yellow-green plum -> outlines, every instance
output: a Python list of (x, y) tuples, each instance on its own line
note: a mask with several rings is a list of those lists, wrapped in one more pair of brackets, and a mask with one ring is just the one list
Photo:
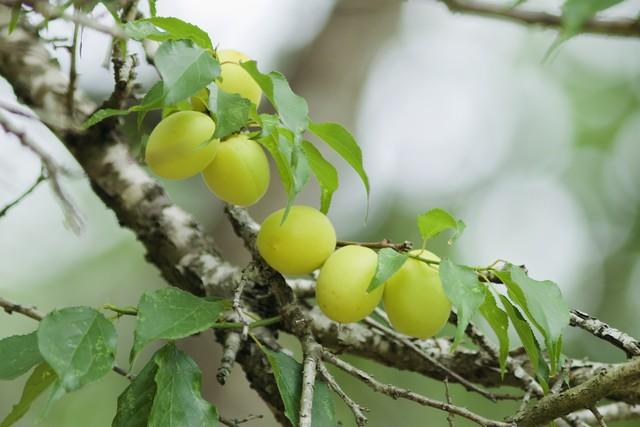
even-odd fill
[(249, 73), (238, 64), (242, 62), (250, 61), (252, 59), (240, 52), (233, 50), (217, 50), (218, 59), (221, 65), (221, 70), (219, 87), (226, 92), (231, 93), (236, 93), (249, 100), (256, 105), (259, 105), (262, 93), (260, 87), (253, 79)]
[(239, 134), (221, 142), (218, 147), (215, 158), (203, 172), (203, 178), (208, 187), (214, 194), (225, 202), (245, 207), (256, 203), (264, 194), (268, 188), (270, 177), (270, 172), (268, 160), (263, 150), (259, 144), (244, 134)]
[(300, 275), (309, 273), (320, 267), (335, 249), (336, 241), (335, 229), (329, 219), (321, 212), (311, 207), (300, 205), (292, 206), (286, 219), (282, 222), (285, 209), (278, 210), (267, 217), (262, 224), (257, 237), (257, 247), (264, 260), (273, 268), (283, 274), (292, 275)]
[(207, 104), (209, 95), (207, 89), (202, 89), (195, 94), (195, 95), (190, 98), (190, 102), (191, 108), (195, 111), (206, 112), (208, 108)]
[[(439, 332), (445, 325), (450, 315), (451, 305), (443, 289), (439, 276), (438, 268), (415, 259), (408, 259), (405, 263), (385, 284), (383, 300), (385, 309), (394, 328), (407, 335), (419, 338), (428, 338)], [(410, 253), (426, 260), (439, 261), (438, 257), (432, 252), (417, 250)]]
[(216, 127), (215, 123), (208, 115), (194, 111), (182, 111), (170, 115), (162, 120), (153, 130), (148, 139), (145, 151), (145, 159), (147, 164), (154, 173), (164, 178), (171, 179), (184, 179), (201, 172), (214, 159), (219, 140), (211, 140)]
[(316, 300), (323, 313), (332, 320), (343, 323), (356, 322), (361, 320), (370, 314), (379, 303), (383, 295), (384, 285), (378, 287), (369, 293), (366, 292), (376, 271), (378, 256), (373, 250), (360, 246), (350, 245), (340, 248), (329, 257), (321, 268), (316, 287)]

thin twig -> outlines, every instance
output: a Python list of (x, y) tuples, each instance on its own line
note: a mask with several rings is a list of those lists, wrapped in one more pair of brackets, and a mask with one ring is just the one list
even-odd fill
[(0, 210), (0, 218), (6, 215), (9, 210), (16, 206), (20, 203), (38, 187), (40, 183), (46, 180), (46, 175), (43, 169), (40, 174), (34, 183), (24, 192), (13, 201), (8, 204)]
[(531, 398), (532, 394), (531, 390), (527, 390), (524, 395), (520, 404), (518, 412), (522, 412), (527, 406)]
[[(563, 27), (563, 20), (561, 16), (539, 11), (535, 11), (512, 7), (507, 4), (502, 4), (485, 2), (470, 0), (439, 0), (443, 3), (453, 12), (458, 12), (494, 18), (530, 25), (535, 25), (549, 28), (560, 29)], [(640, 25), (636, 19), (620, 18), (618, 19), (592, 19), (587, 21), (581, 28), (581, 32), (599, 34), (627, 37), (636, 37), (640, 36)]]
[[(72, 41), (71, 45), (69, 47), (70, 63), (68, 87), (66, 96), (67, 110), (70, 117), (73, 117), (74, 113), (74, 102), (77, 77), (77, 52), (78, 40), (80, 25), (76, 22), (74, 26)], [(78, 14), (77, 10), (74, 14)]]
[[(544, 392), (541, 386), (522, 366), (521, 362), (507, 355), (506, 366), (507, 370), (520, 380), (524, 390), (537, 397), (542, 397)], [(492, 358), (498, 365), (499, 359), (499, 355), (498, 351), (495, 347), (477, 327), (473, 323), (469, 323), (465, 329), (465, 333), (478, 347)], [(457, 316), (452, 311), (449, 321), (455, 324), (457, 323)]]
[(244, 270), (237, 281), (232, 300), (232, 314), (227, 314), (227, 317), (242, 324), (241, 332), (232, 331), (227, 333), (227, 335), (224, 339), (223, 355), (218, 369), (216, 378), (220, 384), (224, 385), (231, 372), (242, 343), (246, 338), (249, 330), (250, 320), (245, 314), (241, 304), (242, 294), (246, 284), (250, 281), (250, 277), (253, 273), (253, 264), (249, 264)]
[(239, 321), (244, 324), (242, 329), (242, 333), (241, 340), (247, 339), (246, 338), (249, 328), (248, 326), (250, 322), (243, 309), (241, 303), (242, 295), (245, 285), (248, 281), (244, 273), (238, 281), (237, 287), (234, 292), (232, 302), (232, 309), (236, 315)]
[[(107, 104), (111, 107), (121, 109), (125, 107), (125, 102), (131, 93), (136, 76), (136, 68), (138, 64), (137, 58), (135, 54), (127, 56), (127, 45), (125, 40), (113, 39), (110, 51), (111, 61), (113, 65), (114, 74), (115, 88)], [(138, 4), (138, 0), (128, 0), (124, 6), (120, 16), (121, 23), (126, 23), (131, 21), (136, 18)], [(105, 63), (110, 58), (106, 57)]]
[(407, 252), (411, 250), (413, 246), (413, 243), (409, 241), (405, 241), (400, 243), (394, 243), (387, 239), (382, 240), (377, 242), (360, 242), (356, 241), (340, 240), (335, 244), (339, 247), (351, 245), (363, 246), (372, 249), (379, 249), (390, 248), (400, 252)]
[(586, 313), (573, 309), (570, 314), (570, 322), (571, 326), (580, 328), (624, 351), (628, 357), (631, 357), (640, 355), (640, 341), (629, 335)]
[(23, 306), (12, 302), (0, 297), (0, 307), (8, 314), (18, 313), (37, 321), (41, 321), (44, 317), (38, 313), (35, 308)]
[(231, 372), (243, 340), (241, 332), (231, 331), (226, 334), (223, 347), (223, 353), (220, 364), (217, 371), (216, 377), (219, 384), (224, 385), (226, 382)]
[(53, 191), (62, 206), (68, 225), (76, 232), (81, 232), (84, 222), (81, 215), (59, 182), (59, 176), (65, 173), (64, 169), (60, 167), (50, 155), (44, 150), (25, 132), (20, 128), (0, 109), (0, 127), (4, 128), (7, 132), (13, 134), (20, 140), (21, 144), (30, 150), (39, 157), (43, 165), (47, 171), (47, 177)]
[(230, 419), (219, 415), (217, 420), (221, 423), (229, 427), (238, 427), (242, 424), (251, 421), (263, 418), (263, 415), (249, 415), (246, 417), (238, 419)]
[[(622, 402), (617, 402), (604, 405), (598, 407), (597, 410), (604, 420), (612, 422), (636, 419), (640, 419), (640, 405), (632, 405)], [(599, 422), (593, 412), (587, 409), (575, 412), (572, 414), (590, 425), (594, 425)]]
[[(442, 371), (447, 376), (451, 377), (464, 386), (467, 390), (475, 392), (493, 401), (502, 400), (520, 400), (519, 396), (496, 394), (481, 388), (467, 380), (463, 377), (450, 369), (424, 351), (409, 338), (389, 328), (370, 318), (365, 318), (364, 321), (367, 324), (376, 328), (388, 336), (393, 340), (406, 346)], [(386, 314), (380, 311), (375, 311), (380, 315), (386, 320)]]
[(31, 110), (21, 105), (16, 102), (14, 103), (10, 103), (4, 100), (0, 99), (0, 108), (1, 108), (11, 113), (34, 120), (40, 122), (40, 118), (35, 115)]
[(115, 38), (124, 39), (128, 38), (125, 32), (119, 27), (105, 25), (83, 14), (68, 14), (58, 8), (49, 4), (49, 2), (44, 0), (0, 0), (0, 4), (10, 7), (21, 1), (24, 5), (29, 7), (49, 21), (57, 19), (61, 19), (110, 35)]
[(328, 351), (322, 351), (322, 358), (337, 367), (348, 373), (361, 381), (377, 392), (387, 395), (395, 399), (401, 398), (413, 401), (419, 404), (455, 414), (472, 421), (481, 426), (488, 427), (515, 427), (515, 424), (511, 423), (488, 419), (465, 408), (436, 400), (420, 395), (409, 390), (400, 388), (396, 386), (379, 382), (367, 373), (338, 358)]
[(135, 307), (123, 307), (125, 308), (114, 306), (116, 305), (108, 304), (104, 304), (102, 308), (106, 310), (112, 311), (116, 313), (119, 317), (122, 316), (128, 315), (129, 316), (137, 316), (138, 312), (137, 308)]
[(351, 397), (347, 395), (337, 382), (333, 375), (328, 370), (324, 362), (320, 360), (318, 363), (318, 370), (324, 380), (328, 385), (345, 403), (350, 409), (354, 415), (357, 427), (364, 427), (368, 421), (367, 417), (363, 413), (369, 410), (356, 402)]
[(607, 427), (607, 425), (602, 415), (596, 406), (593, 406), (589, 408), (589, 410), (594, 416), (596, 420), (599, 427)]
[(315, 381), (320, 348), (311, 335), (309, 335), (303, 338), (302, 343), (303, 351), (304, 355), (303, 362), (302, 389), (300, 398), (299, 421), (299, 427), (311, 427), (312, 423), (312, 412)]
[[(448, 377), (445, 377), (444, 382), (446, 402), (449, 404), (452, 404), (452, 400), (450, 395)], [(447, 420), (449, 427), (454, 427), (454, 414), (450, 411), (447, 416)]]

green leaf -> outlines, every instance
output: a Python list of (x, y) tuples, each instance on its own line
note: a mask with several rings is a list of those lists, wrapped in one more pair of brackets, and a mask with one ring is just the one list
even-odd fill
[(81, 124), (82, 129), (87, 129), (104, 120), (110, 117), (126, 115), (131, 112), (128, 110), (124, 110), (107, 108), (105, 109), (100, 109), (95, 112), (86, 120)]
[(156, 17), (157, 15), (157, 1), (155, 0), (148, 0), (150, 12), (151, 17)]
[(138, 112), (137, 124), (139, 130), (142, 126), (143, 121), (148, 111), (159, 109), (164, 105), (164, 85), (162, 81), (158, 81), (153, 85), (145, 95), (139, 105), (136, 105), (129, 108), (129, 112)]
[(153, 359), (157, 366), (157, 371), (155, 378), (157, 389), (149, 418), (148, 427), (188, 427), (217, 426), (218, 415), (215, 407), (201, 397), (201, 372), (196, 363), (183, 352), (177, 349), (174, 344), (168, 344), (157, 352)]
[(116, 352), (117, 340), (117, 334), (113, 324), (97, 311), (88, 307), (75, 307), (51, 312), (41, 321), (38, 333), (38, 344), (41, 355), (56, 373), (65, 391), (73, 391), (102, 377), (112, 369)]
[(163, 81), (164, 91), (164, 104), (168, 105), (176, 103), (195, 94), (220, 75), (220, 64), (211, 55), (208, 51), (198, 46), (194, 46), (192, 42), (184, 40), (168, 41), (160, 45), (156, 54), (155, 63)]
[(407, 254), (398, 252), (391, 248), (383, 248), (377, 252), (377, 265), (375, 273), (366, 292), (370, 292), (383, 284), (400, 269), (408, 258)]
[(318, 149), (307, 140), (301, 142), (307, 160), (310, 167), (317, 180), (321, 190), (321, 212), (326, 214), (329, 210), (333, 194), (338, 189), (338, 174), (336, 168), (324, 158)]
[(101, 0), (100, 2), (109, 12), (113, 18), (116, 22), (120, 22), (120, 17), (118, 13), (118, 11), (121, 5), (120, 4), (119, 0)]
[(288, 216), (290, 210), (298, 194), (308, 182), (310, 178), (311, 172), (310, 168), (299, 141), (295, 134), (288, 129), (283, 127), (278, 127), (275, 131), (278, 137), (278, 149), (287, 164), (287, 168), (290, 173), (291, 180), (287, 182), (288, 191), (287, 194), (288, 198), (284, 214), (281, 222), (284, 223)]
[(25, 385), (20, 399), (18, 403), (14, 405), (11, 411), (4, 420), (0, 423), (0, 427), (8, 427), (13, 425), (25, 415), (29, 410), (32, 404), (56, 379), (56, 375), (50, 367), (45, 363), (41, 363), (34, 370)]
[(8, 31), (10, 35), (15, 29), (19, 21), (22, 10), (22, 7), (23, 1), (21, 0), (19, 1), (18, 1), (12, 6), (11, 10), (11, 14)]
[[(153, 17), (142, 19), (127, 23), (123, 28), (128, 37), (137, 40), (142, 40), (146, 39), (158, 41), (190, 40), (198, 46), (204, 49), (213, 49), (212, 43), (207, 33), (197, 26), (174, 17)], [(161, 32), (158, 28), (165, 30)]]
[(568, 307), (557, 284), (551, 281), (538, 281), (530, 278), (520, 267), (512, 265), (510, 271), (512, 279), (521, 291), (525, 299), (526, 303), (525, 307), (535, 321), (535, 323), (541, 327), (541, 332), (549, 336), (551, 340), (556, 341), (560, 338), (564, 329), (569, 325), (570, 317), (570, 312)]
[(422, 238), (425, 242), (430, 239), (447, 230), (454, 230), (455, 232), (450, 241), (451, 244), (461, 234), (465, 227), (465, 223), (460, 220), (456, 220), (451, 214), (444, 210), (439, 208), (434, 208), (422, 214), (417, 217), (417, 224)]
[(208, 109), (215, 114), (216, 122), (216, 126), (214, 138), (222, 138), (243, 128), (246, 124), (248, 120), (252, 102), (235, 93), (229, 93), (222, 90), (214, 83), (208, 86), (209, 90)]
[(158, 81), (153, 85), (145, 95), (139, 105), (135, 105), (126, 110), (112, 109), (101, 109), (93, 113), (81, 126), (83, 129), (87, 129), (109, 117), (126, 115), (132, 112), (140, 112), (138, 123), (139, 126), (147, 111), (155, 110), (162, 108), (164, 99), (164, 87), (162, 81)]
[(597, 13), (624, 1), (625, 0), (567, 0), (562, 7), (562, 17), (564, 30), (563, 35), (565, 39), (573, 36), (579, 33), (583, 25)]
[(480, 307), (480, 312), (494, 332), (499, 342), (499, 360), (501, 376), (504, 375), (506, 368), (506, 362), (509, 351), (509, 333), (508, 335), (509, 319), (507, 313), (498, 307), (495, 299), (492, 293), (487, 291), (484, 303)]
[(507, 287), (511, 299), (520, 306), (531, 323), (538, 329), (545, 339), (545, 344), (550, 356), (552, 374), (555, 374), (561, 351), (561, 338), (563, 330), (569, 325), (570, 313), (567, 305), (557, 284), (551, 281), (539, 281), (529, 278), (525, 272), (519, 267), (511, 265), (508, 272), (500, 271), (495, 273)]
[(117, 412), (111, 427), (147, 427), (153, 403), (157, 388), (155, 378), (158, 371), (158, 367), (154, 360), (150, 360), (138, 375), (134, 379), (118, 398), (117, 405)]
[(148, 342), (160, 339), (174, 340), (186, 337), (210, 328), (217, 320), (221, 312), (228, 308), (228, 303), (224, 301), (210, 301), (195, 296), (187, 292), (174, 288), (166, 288), (158, 290), (145, 292), (140, 299), (138, 306), (138, 313), (133, 348), (131, 354), (131, 361)]
[[(72, 0), (71, 2), (76, 9), (80, 11), (82, 11), (86, 13), (91, 12), (97, 5), (98, 4), (103, 2), (99, 0)], [(67, 8), (69, 4), (67, 2), (67, 6), (62, 6)]]
[[(272, 368), (281, 397), (285, 407), (285, 415), (291, 422), (293, 426), (298, 426), (299, 422), (299, 417), (300, 399), (302, 388), (302, 376), (303, 366), (290, 356), (282, 352), (276, 352), (266, 349), (264, 349), (266, 355)], [(312, 427), (335, 427), (337, 423), (335, 416), (335, 409), (332, 397), (326, 384), (322, 381), (316, 380), (312, 406)]]
[(360, 177), (365, 187), (367, 198), (367, 206), (370, 190), (369, 179), (364, 169), (363, 162), (363, 158), (361, 150), (354, 138), (343, 126), (337, 123), (319, 123), (311, 122), (309, 126), (309, 130), (321, 139), (340, 155), (356, 172)]
[(480, 283), (474, 271), (467, 267), (458, 265), (448, 259), (443, 259), (440, 264), (439, 271), (444, 290), (448, 298), (456, 309), (458, 319), (456, 332), (452, 350), (460, 343), (464, 335), (464, 331), (472, 318), (477, 312), (485, 300), (486, 291), (486, 287)]
[(247, 61), (240, 64), (252, 77), (258, 84), (278, 113), (284, 125), (290, 130), (296, 134), (300, 134), (306, 130), (309, 124), (308, 107), (306, 100), (293, 92), (287, 80), (281, 73), (273, 71), (267, 74), (261, 73), (257, 68), (257, 63), (254, 61)]
[(261, 132), (260, 136), (265, 137), (272, 134), (278, 129), (279, 125), (279, 119), (276, 115), (270, 114), (261, 114), (257, 115), (257, 112), (255, 108), (251, 108), (251, 113), (256, 121), (260, 124), (261, 128)]
[(279, 148), (289, 162), (293, 178), (293, 185), (290, 191), (290, 202), (292, 202), (296, 195), (300, 192), (310, 179), (311, 171), (306, 158), (300, 144), (296, 139), (296, 137), (289, 129), (283, 128), (278, 128), (279, 140)]
[(290, 164), (290, 159), (280, 150), (280, 137), (277, 129), (272, 133), (262, 137), (257, 141), (268, 150), (274, 160), (282, 184), (286, 194), (288, 195), (292, 192), (294, 176)]
[(519, 311), (506, 296), (500, 295), (500, 299), (511, 322), (513, 324), (517, 334), (520, 339), (531, 362), (531, 365), (535, 367), (539, 366), (540, 360), (541, 358), (538, 344), (534, 334), (530, 326)]
[(37, 331), (24, 335), (17, 335), (5, 338), (0, 341), (0, 380), (11, 380), (16, 378), (27, 372), (33, 367), (43, 361), (38, 348)]

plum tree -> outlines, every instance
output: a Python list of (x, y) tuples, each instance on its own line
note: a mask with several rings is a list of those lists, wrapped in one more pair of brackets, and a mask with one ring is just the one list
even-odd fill
[[(428, 338), (439, 332), (445, 325), (450, 315), (451, 305), (443, 289), (437, 268), (415, 259), (410, 258), (405, 263), (386, 283), (383, 297), (384, 307), (394, 328), (405, 334), (419, 338)], [(426, 260), (439, 261), (437, 255), (425, 250), (414, 250), (410, 254)]]
[(154, 128), (149, 137), (145, 151), (145, 159), (147, 164), (154, 173), (164, 178), (171, 179), (184, 179), (201, 172), (215, 157), (219, 141), (212, 139), (216, 126), (214, 121), (205, 114), (193, 111), (180, 111), (165, 118)]
[(244, 134), (238, 134), (220, 143), (217, 148), (217, 152), (212, 162), (202, 172), (204, 180), (210, 190), (218, 197), (226, 202), (241, 206), (248, 206), (257, 202), (264, 194), (268, 187), (270, 179), (270, 173), (268, 160), (261, 146)]
[(335, 251), (326, 261), (320, 271), (316, 287), (316, 300), (320, 308), (326, 316), (335, 321), (344, 323), (355, 322), (363, 319), (373, 311), (380, 301), (383, 295), (384, 286), (380, 286), (368, 293), (367, 289), (376, 271), (377, 265), (377, 254), (371, 249), (355, 245), (349, 245)]
[(296, 205), (291, 207), (290, 211), (286, 219), (282, 222), (285, 209), (278, 210), (267, 217), (263, 222), (257, 237), (257, 244), (260, 254), (270, 266), (281, 273), (291, 275), (300, 275), (309, 273), (321, 266), (334, 250), (336, 243), (336, 235), (333, 225), (325, 215), (316, 209), (308, 206)]
[(248, 72), (238, 65), (239, 63), (251, 60), (248, 56), (238, 51), (232, 50), (217, 50), (218, 59), (221, 65), (221, 80), (218, 84), (221, 89), (229, 93), (236, 93), (249, 100), (255, 105), (259, 105), (261, 99), (262, 91), (257, 83), (253, 79)]

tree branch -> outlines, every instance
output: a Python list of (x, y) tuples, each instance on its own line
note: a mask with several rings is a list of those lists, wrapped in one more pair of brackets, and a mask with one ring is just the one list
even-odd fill
[(555, 395), (548, 395), (526, 410), (515, 420), (518, 426), (525, 427), (532, 427), (542, 425), (550, 422), (556, 418), (583, 408), (590, 408), (596, 405), (598, 401), (631, 384), (637, 384), (640, 380), (640, 357), (603, 372), (602, 373), (577, 386)]
[(640, 342), (631, 336), (583, 312), (575, 310), (571, 310), (570, 325), (578, 327), (588, 332), (597, 337), (606, 341), (624, 351), (628, 357), (640, 356)]
[(324, 380), (333, 391), (342, 399), (352, 412), (354, 415), (357, 427), (364, 427), (368, 421), (364, 413), (367, 409), (356, 402), (349, 396), (343, 390), (329, 371), (323, 361), (319, 359), (318, 364), (318, 370)]
[(0, 218), (6, 215), (9, 210), (16, 206), (21, 202), (29, 195), (38, 187), (40, 183), (46, 180), (46, 176), (43, 170), (33, 184), (19, 196), (0, 210)]
[(387, 395), (395, 399), (401, 398), (413, 401), (419, 404), (455, 414), (470, 420), (481, 426), (488, 427), (514, 427), (513, 423), (502, 422), (488, 419), (472, 412), (465, 408), (428, 398), (413, 392), (392, 385), (380, 383), (367, 373), (347, 363), (326, 351), (322, 353), (323, 359), (353, 376), (361, 381), (377, 392)]
[(312, 411), (314, 391), (318, 360), (320, 348), (311, 335), (309, 335), (303, 338), (302, 344), (304, 357), (303, 362), (302, 389), (300, 399), (299, 422), (299, 427), (311, 427), (312, 423)]
[[(563, 24), (561, 16), (555, 15), (540, 11), (525, 10), (519, 7), (511, 7), (511, 6), (472, 0), (440, 0), (450, 11), (499, 19), (527, 25), (532, 25), (555, 29), (561, 29)], [(588, 20), (583, 26), (580, 32), (587, 33), (626, 37), (640, 37), (640, 23), (637, 19), (620, 18), (618, 19), (594, 19)]]
[[(605, 421), (613, 422), (636, 419), (640, 419), (640, 406), (617, 402), (597, 407), (597, 410)], [(598, 421), (592, 411), (586, 409), (573, 413), (589, 425), (597, 425)]]
[(110, 35), (115, 38), (122, 39), (126, 39), (127, 37), (124, 31), (118, 27), (105, 25), (82, 14), (67, 14), (63, 10), (49, 4), (49, 2), (44, 0), (0, 0), (0, 4), (9, 7), (13, 7), (19, 3), (32, 8), (37, 13), (49, 21), (57, 19), (61, 19)]
[(81, 214), (59, 181), (60, 176), (66, 172), (57, 164), (51, 155), (41, 148), (39, 144), (31, 138), (29, 134), (14, 122), (10, 118), (5, 112), (0, 109), (0, 125), (5, 131), (14, 135), (18, 138), (22, 145), (34, 153), (40, 160), (43, 166), (46, 170), (50, 185), (54, 193), (61, 205), (68, 225), (76, 232), (80, 232), (83, 228), (84, 222)]

